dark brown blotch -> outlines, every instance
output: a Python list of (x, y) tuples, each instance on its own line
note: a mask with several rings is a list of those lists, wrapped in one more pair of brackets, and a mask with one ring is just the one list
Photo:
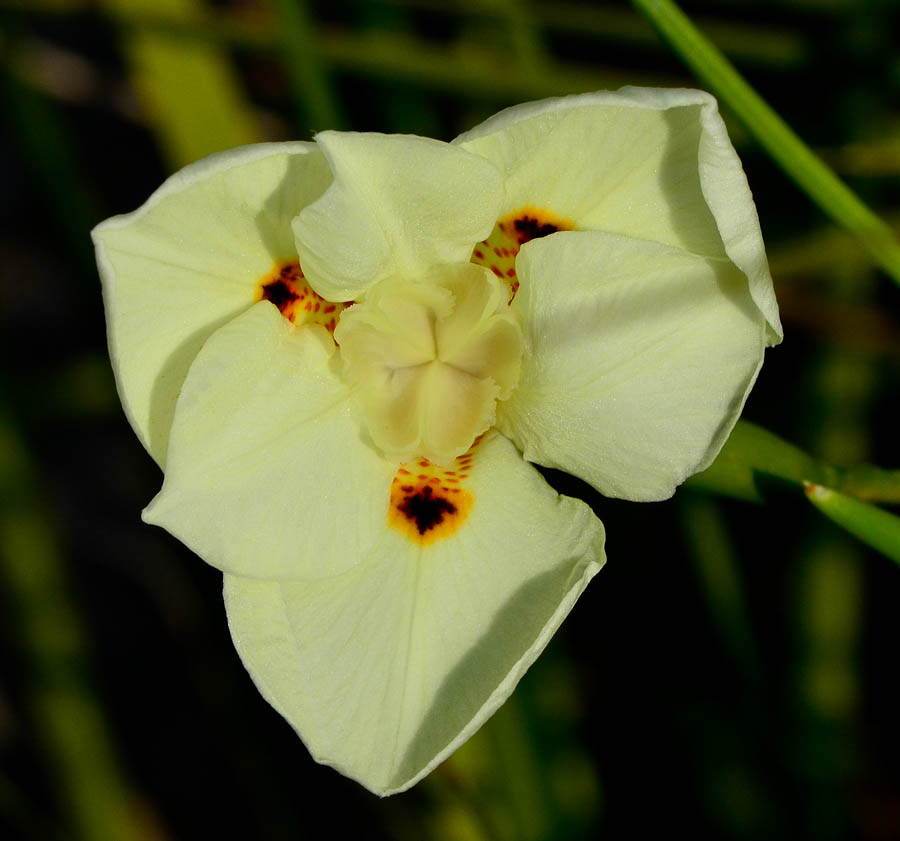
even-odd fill
[(262, 299), (269, 301), (273, 304), (283, 313), (287, 307), (299, 297), (298, 293), (293, 290), (289, 282), (279, 278), (262, 287)]
[(423, 535), (441, 523), (446, 516), (455, 514), (457, 510), (456, 506), (443, 497), (433, 493), (433, 488), (427, 484), (415, 493), (407, 496), (401, 504), (397, 506), (401, 513), (416, 525), (419, 534)]
[(554, 224), (547, 222), (543, 222), (537, 218), (529, 215), (525, 215), (514, 220), (515, 236), (520, 246), (533, 239), (544, 237), (556, 232), (561, 229)]

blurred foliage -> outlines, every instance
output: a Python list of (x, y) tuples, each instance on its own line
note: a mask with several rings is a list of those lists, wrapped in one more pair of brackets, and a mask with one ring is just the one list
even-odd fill
[[(785, 344), (771, 353), (739, 427), (717, 463), (665, 504), (639, 505), (605, 500), (574, 479), (550, 473), (557, 488), (589, 500), (608, 527), (610, 560), (512, 698), (472, 740), (411, 792), (382, 801), (311, 760), (294, 734), (257, 694), (231, 647), (222, 609), (220, 575), (137, 517), (161, 479), (122, 417), (106, 357), (103, 312), (87, 232), (105, 216), (134, 209), (174, 169), (211, 151), (263, 139), (307, 138), (325, 128), (412, 132), (448, 139), (507, 104), (545, 96), (636, 84), (699, 85), (643, 17), (623, 2), (492, 0), (0, 0), (0, 319), (0, 607), (0, 837), (12, 839), (143, 839), (348, 837), (471, 840), (651, 837), (679, 827), (696, 837), (724, 839), (892, 839), (900, 837), (900, 690), (895, 679), (900, 569), (820, 515), (802, 491), (807, 479), (841, 492), (815, 501), (835, 521), (882, 549), (896, 547), (898, 373), (900, 292), (872, 257), (810, 200), (770, 159), (758, 112), (722, 107), (758, 203), (786, 331)], [(900, 220), (900, 3), (889, 0), (699, 0), (684, 4), (689, 19), (784, 120), (894, 232)], [(702, 75), (703, 48), (682, 43), (686, 64)], [(652, 16), (670, 4), (639, 2)]]

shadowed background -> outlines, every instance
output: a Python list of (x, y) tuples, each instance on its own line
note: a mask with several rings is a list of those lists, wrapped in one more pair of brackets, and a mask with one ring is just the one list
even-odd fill
[[(260, 698), (230, 645), (221, 598), (221, 575), (139, 516), (162, 477), (125, 422), (110, 373), (100, 292), (88, 231), (98, 220), (136, 208), (175, 169), (212, 151), (262, 139), (306, 139), (325, 128), (410, 132), (448, 140), (506, 105), (547, 96), (635, 84), (698, 85), (638, 13), (619, 2), (261, 0), (0, 0), (0, 657), (0, 838), (163, 841), (213, 837), (275, 840), (358, 835), (374, 839), (555, 839), (652, 837), (678, 827), (704, 839), (894, 839), (900, 836), (900, 691), (896, 682), (900, 568), (845, 536), (790, 492), (755, 506), (682, 489), (666, 504), (609, 502), (565, 475), (548, 474), (558, 489), (588, 499), (607, 526), (609, 561), (509, 702), (468, 744), (411, 792), (382, 801), (312, 760), (286, 723)], [(741, 125), (723, 108), (758, 206), (786, 331), (785, 344), (771, 352), (744, 415), (832, 463), (900, 464), (897, 437), (900, 290), (774, 166)], [(900, 4), (886, 0), (722, 0), (686, 3), (686, 11), (781, 114), (896, 229), (900, 216)]]

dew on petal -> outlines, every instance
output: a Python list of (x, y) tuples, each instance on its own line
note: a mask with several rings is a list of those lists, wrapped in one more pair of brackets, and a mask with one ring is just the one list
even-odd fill
[(478, 437), (469, 451), (456, 459), (450, 467), (442, 468), (424, 459), (416, 459), (400, 466), (393, 480), (388, 515), (388, 524), (415, 544), (427, 546), (455, 535), (466, 521), (474, 503), (474, 494), (463, 486), (463, 480), (469, 476), (474, 452), (482, 436)]
[(519, 281), (516, 274), (515, 261), (521, 246), (530, 240), (547, 236), (558, 231), (576, 230), (572, 220), (558, 216), (549, 211), (529, 205), (504, 216), (498, 221), (489, 237), (476, 245), (470, 261), (487, 268), (507, 285), (509, 292), (510, 304), (519, 288)]
[(307, 284), (298, 260), (285, 259), (277, 261), (272, 269), (262, 277), (258, 283), (257, 300), (268, 300), (276, 306), (285, 318), (297, 325), (305, 323), (321, 324), (333, 333), (342, 311), (353, 303), (333, 303), (325, 300)]

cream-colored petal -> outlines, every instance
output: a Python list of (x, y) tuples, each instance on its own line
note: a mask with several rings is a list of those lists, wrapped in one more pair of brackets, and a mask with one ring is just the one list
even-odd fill
[(477, 446), (466, 489), (475, 498), (467, 519), (453, 536), (422, 546), (395, 530), (387, 528), (360, 566), (339, 577), (307, 582), (265, 582), (225, 576), (225, 597), (231, 631), (242, 660), (265, 698), (293, 725), (317, 761), (327, 763), (380, 795), (404, 790), (415, 783), (471, 736), (510, 694), (604, 560), (602, 527), (584, 503), (556, 495), (503, 437), (492, 433)]
[(505, 109), (453, 142), (490, 160), (506, 173), (503, 214), (531, 205), (573, 219), (578, 229), (593, 229), (653, 240), (706, 256), (728, 256), (748, 277), (751, 294), (769, 323), (769, 344), (778, 343), (782, 332), (755, 208), (743, 171), (712, 97), (703, 91), (676, 89), (626, 88), (533, 102)]
[(607, 495), (645, 501), (667, 498), (682, 480), (711, 464), (737, 419), (763, 360), (766, 322), (749, 293), (746, 277), (728, 261), (700, 257), (658, 243), (596, 232), (563, 232), (526, 244), (517, 258), (521, 287), (512, 307), (521, 311), (526, 347), (519, 384), (507, 401), (498, 405), (497, 426), (517, 444), (529, 460), (578, 475)]
[(455, 304), (452, 313), (447, 317), (436, 321), (434, 331), (438, 357), (444, 362), (475, 377), (492, 379), (500, 387), (499, 396), (504, 399), (517, 381), (521, 355), (521, 329), (517, 319), (508, 309), (508, 290), (487, 270), (473, 264), (464, 264), (447, 273), (446, 285), (452, 292)]
[(499, 386), (498, 395), (500, 399), (505, 399), (517, 383), (521, 365), (522, 333), (520, 325), (512, 318), (495, 318), (476, 332), (471, 333), (467, 345), (457, 347), (454, 352), (442, 356), (446, 363), (475, 377), (490, 378)]
[(301, 212), (294, 223), (297, 247), (304, 270), (318, 292), (330, 301), (356, 300), (380, 280), (398, 276), (407, 280), (420, 279), (432, 266), (468, 260), (474, 243), (490, 234), (502, 200), (501, 176), (491, 163), (452, 145), (414, 136), (328, 132), (322, 132), (315, 138), (334, 172), (334, 182), (321, 199)]
[(321, 154), (312, 143), (269, 143), (239, 148), (211, 156), (182, 170), (166, 181), (138, 211), (106, 220), (93, 230), (106, 308), (110, 351), (119, 392), (126, 414), (143, 444), (162, 467), (165, 461), (168, 436), (177, 397), (187, 371), (203, 342), (215, 329), (252, 305), (258, 297), (257, 283), (277, 260), (296, 257), (290, 220), (325, 190), (331, 176)]
[(183, 385), (170, 435), (168, 460), (163, 488), (143, 514), (146, 521), (166, 528), (207, 562), (224, 571), (249, 577), (288, 579), (335, 575), (356, 566), (383, 526), (383, 505), (395, 468), (364, 440), (350, 409), (350, 392), (332, 369), (334, 346), (329, 333), (321, 326), (292, 326), (269, 302), (261, 302), (214, 333), (197, 356)]
[(424, 445), (423, 451), (432, 454), (431, 458), (439, 464), (448, 464), (457, 456), (466, 451), (476, 437), (493, 425), (495, 417), (495, 405), (500, 389), (492, 379), (481, 379), (442, 362), (436, 362), (431, 365), (428, 373), (430, 381), (424, 391), (426, 404), (421, 416), (421, 439)]

